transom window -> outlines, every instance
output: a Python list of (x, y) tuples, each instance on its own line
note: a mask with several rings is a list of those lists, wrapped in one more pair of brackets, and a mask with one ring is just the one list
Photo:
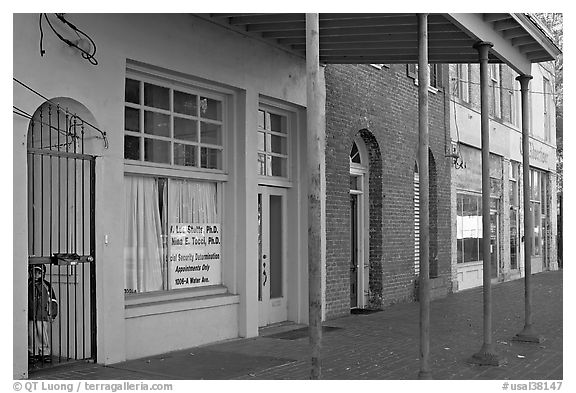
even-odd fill
[(164, 164), (175, 166), (223, 170), (224, 123), (223, 116), (224, 97), (187, 88), (153, 83), (131, 77), (126, 79), (125, 92), (125, 137), (124, 156), (126, 160)]
[(258, 114), (258, 175), (265, 176), (288, 178), (288, 148), (289, 144), (288, 125), (288, 120), (287, 116), (264, 109), (259, 109)]

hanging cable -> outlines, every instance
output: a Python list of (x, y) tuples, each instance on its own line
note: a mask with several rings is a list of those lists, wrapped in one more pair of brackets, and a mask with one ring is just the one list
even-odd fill
[[(87, 60), (93, 65), (97, 65), (98, 61), (94, 58), (96, 51), (96, 45), (93, 39), (69, 21), (65, 19), (64, 14), (60, 13), (55, 14), (59, 21), (70, 28), (79, 38), (77, 43), (71, 41), (60, 34), (54, 27), (47, 14), (40, 14), (39, 22), (40, 32), (40, 53), (42, 57), (45, 53), (43, 46), (43, 37), (42, 18), (44, 18), (55, 35), (62, 41), (71, 47), (73, 47), (80, 51), (83, 58)], [(79, 44), (84, 39), (88, 40), (90, 44), (90, 51), (80, 47)]]
[[(456, 81), (463, 82), (476, 85), (480, 85), (480, 83), (462, 79), (454, 77), (450, 77), (452, 81)], [(561, 93), (550, 93), (530, 90), (530, 93), (535, 94), (549, 95), (554, 96), (559, 96), (563, 94)], [(502, 90), (506, 90), (510, 92), (519, 92), (522, 90), (503, 87), (499, 84), (497, 88)]]
[[(73, 115), (85, 124), (89, 126), (96, 131), (100, 133), (104, 142), (104, 146), (107, 150), (109, 146), (106, 132), (100, 129), (89, 122), (76, 115)], [(13, 77), (13, 80), (19, 84), (26, 89), (35, 94), (56, 107), (58, 107), (58, 105), (40, 93), (24, 83)], [(32, 119), (32, 115), (26, 114), (27, 115)], [(17, 114), (22, 114), (14, 112)]]

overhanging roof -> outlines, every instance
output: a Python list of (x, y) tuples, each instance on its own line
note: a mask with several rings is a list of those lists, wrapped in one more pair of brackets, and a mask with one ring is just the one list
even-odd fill
[[(523, 14), (430, 14), (428, 18), (429, 63), (478, 63), (478, 54), (472, 45), (480, 40), (495, 43), (489, 55), (489, 62), (505, 62), (520, 73), (530, 74), (530, 63), (553, 60), (560, 52), (554, 44), (530, 18)], [(320, 13), (320, 62), (327, 64), (363, 64), (416, 63), (418, 59), (417, 15), (396, 13), (382, 14), (370, 13), (340, 14)], [(272, 43), (300, 56), (305, 57), (306, 45), (305, 14), (198, 14), (206, 19), (252, 37)]]

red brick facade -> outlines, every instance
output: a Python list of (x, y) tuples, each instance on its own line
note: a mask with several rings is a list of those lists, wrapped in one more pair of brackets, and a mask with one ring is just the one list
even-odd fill
[[(418, 148), (418, 91), (413, 78), (409, 77), (405, 65), (393, 65), (380, 69), (367, 65), (330, 65), (325, 68), (326, 84), (326, 132), (327, 136), (326, 157), (326, 228), (327, 232), (326, 257), (326, 317), (331, 318), (350, 313), (350, 235), (349, 156), (354, 137), (360, 134), (369, 151), (369, 207), (370, 211), (369, 252), (370, 273), (369, 280), (370, 291), (382, 306), (398, 302), (414, 300), (415, 277), (414, 270), (414, 243), (413, 174)], [(430, 234), (431, 256), (437, 255), (438, 265), (436, 278), (432, 282), (433, 297), (450, 292), (450, 159), (444, 157), (450, 146), (447, 99), (441, 87), (436, 93), (429, 93), (430, 148), (431, 156), (430, 190), (431, 214)], [(447, 68), (444, 67), (442, 86), (447, 86)]]

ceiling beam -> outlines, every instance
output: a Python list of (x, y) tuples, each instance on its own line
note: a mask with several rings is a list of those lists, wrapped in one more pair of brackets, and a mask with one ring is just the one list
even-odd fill
[(262, 23), (270, 23), (293, 22), (305, 22), (305, 14), (291, 13), (286, 14), (269, 14), (261, 15), (243, 16), (231, 17), (228, 23), (235, 25), (244, 25)]
[(518, 23), (514, 20), (514, 19), (510, 18), (509, 19), (497, 21), (493, 24), (495, 30), (501, 31), (519, 27)]
[(507, 39), (517, 38), (525, 36), (529, 36), (529, 34), (522, 27), (518, 27), (513, 29), (507, 30), (503, 32), (503, 37)]
[(483, 20), (490, 23), (508, 19), (510, 18), (510, 14), (502, 13), (484, 13), (482, 17)]
[[(383, 41), (365, 42), (321, 42), (321, 49), (378, 49), (395, 48), (400, 49), (413, 48), (417, 48), (418, 44), (417, 40), (407, 40), (401, 41), (381, 40)], [(430, 41), (428, 47), (431, 48), (472, 48), (473, 43), (466, 36), (464, 40), (459, 40), (449, 41), (445, 40), (439, 41)], [(306, 46), (304, 40), (303, 42), (291, 44), (293, 49), (300, 50), (305, 50)]]
[[(412, 54), (417, 55), (417, 48), (409, 48), (402, 50), (395, 48), (364, 49), (326, 49), (321, 46), (320, 51), (320, 56), (352, 56), (375, 55), (379, 56), (386, 55), (399, 55)], [(477, 56), (477, 52), (471, 47), (465, 48), (429, 48), (429, 55), (437, 55), (446, 54), (468, 56)]]
[[(408, 33), (396, 34), (390, 33), (374, 35), (360, 35), (338, 36), (320, 36), (320, 46), (326, 43), (340, 43), (344, 42), (353, 43), (380, 42), (418, 41), (416, 32)], [(430, 45), (436, 42), (449, 41), (460, 41), (467, 42), (471, 47), (475, 42), (474, 40), (463, 33), (430, 33), (428, 36)], [(305, 37), (292, 37), (290, 38), (277, 39), (279, 44), (284, 45), (300, 44), (305, 43)]]
[[(386, 34), (394, 34), (411, 33), (415, 35), (418, 34), (414, 26), (379, 26), (369, 27), (340, 28), (326, 29), (320, 28), (320, 34), (321, 38), (331, 36), (363, 35)], [(305, 30), (299, 31), (272, 31), (263, 33), (263, 37), (280, 39), (282, 38), (301, 37), (305, 37)], [(460, 33), (459, 29), (451, 24), (444, 24), (442, 25), (431, 25), (428, 30), (429, 34), (438, 32), (455, 33)]]
[(530, 36), (526, 35), (526, 36), (519, 37), (511, 39), (511, 44), (514, 46), (519, 46), (534, 43), (534, 39)]

